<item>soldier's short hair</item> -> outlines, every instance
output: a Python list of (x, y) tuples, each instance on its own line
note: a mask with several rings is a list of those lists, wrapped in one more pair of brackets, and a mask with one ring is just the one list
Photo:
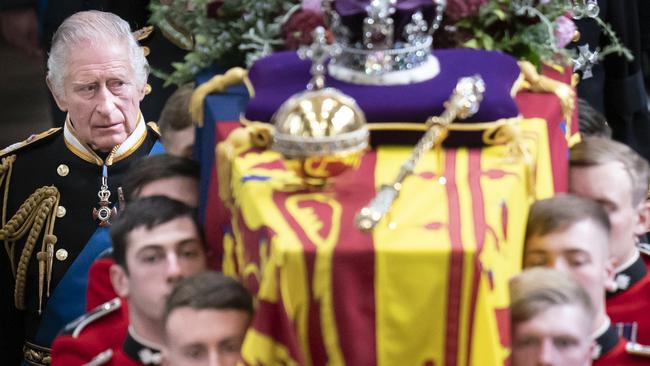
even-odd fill
[(163, 315), (163, 324), (167, 324), (167, 321), (171, 313), (178, 308), (187, 307), (198, 310), (240, 310), (245, 312), (252, 316), (253, 312), (253, 302), (252, 297), (248, 290), (240, 283), (234, 279), (221, 273), (213, 271), (205, 271), (200, 273), (186, 278), (180, 281), (175, 287), (167, 299)]
[(178, 177), (186, 177), (196, 179), (198, 184), (200, 176), (200, 169), (198, 163), (188, 158), (166, 154), (161, 154), (141, 158), (137, 160), (130, 166), (125, 178), (122, 186), (127, 202), (137, 199), (143, 187), (148, 184), (155, 181), (167, 178)]
[(67, 55), (73, 52), (74, 47), (85, 41), (95, 42), (99, 44), (110, 42), (122, 42), (128, 46), (128, 54), (135, 73), (135, 82), (139, 90), (143, 89), (146, 83), (149, 72), (149, 66), (143, 52), (131, 31), (129, 24), (118, 16), (108, 12), (89, 10), (75, 13), (63, 21), (53, 36), (52, 44), (47, 62), (47, 77), (51, 84), (56, 95), (62, 95), (66, 70)]
[(611, 226), (608, 216), (602, 205), (591, 199), (570, 194), (559, 194), (550, 198), (539, 200), (533, 203), (530, 207), (525, 236), (525, 241), (534, 236), (544, 236), (552, 233), (566, 230), (571, 226), (579, 222), (586, 220), (592, 221), (595, 225), (603, 230), (604, 234), (608, 235), (610, 230)]
[(589, 136), (584, 138), (581, 142), (573, 146), (570, 151), (570, 167), (591, 167), (616, 162), (621, 163), (628, 176), (631, 183), (633, 205), (640, 203), (646, 199), (647, 195), (650, 178), (650, 167), (645, 159), (625, 144), (603, 137), (593, 136)]
[(598, 136), (607, 138), (611, 138), (612, 134), (611, 128), (610, 128), (604, 115), (594, 108), (585, 99), (579, 98), (577, 103), (579, 128), (580, 133), (584, 136)]
[(563, 305), (578, 305), (592, 322), (595, 317), (596, 310), (587, 292), (573, 279), (568, 275), (558, 270), (542, 267), (535, 267), (526, 270), (511, 279), (509, 286), (511, 303), (511, 323), (513, 327), (518, 324), (530, 320), (539, 314), (554, 306)]
[(149, 230), (155, 227), (166, 223), (178, 218), (189, 217), (195, 225), (196, 232), (204, 245), (203, 231), (197, 217), (196, 210), (178, 201), (162, 196), (152, 196), (139, 199), (129, 203), (119, 214), (112, 224), (109, 231), (113, 247), (113, 258), (117, 264), (121, 266), (128, 273), (126, 258), (126, 254), (129, 244), (128, 237), (131, 232), (141, 227), (144, 227)]

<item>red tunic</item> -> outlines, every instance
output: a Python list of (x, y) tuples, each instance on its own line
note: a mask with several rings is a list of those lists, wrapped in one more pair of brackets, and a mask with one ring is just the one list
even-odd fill
[(104, 364), (102, 365), (129, 366), (144, 366), (146, 365), (129, 357), (122, 349), (118, 349), (118, 350), (114, 352), (113, 357)]
[(107, 349), (94, 356), (91, 361), (93, 365), (135, 366), (159, 366), (162, 360), (161, 355), (161, 351), (157, 348), (153, 348), (153, 346), (148, 346), (140, 342), (133, 337), (130, 332), (128, 333), (121, 347), (117, 349)]
[[(650, 365), (650, 352), (641, 350), (635, 354), (631, 343), (619, 336), (615, 326), (610, 326), (610, 328), (602, 335), (596, 339), (597, 354), (594, 356), (593, 366), (625, 366), (646, 365)], [(647, 356), (643, 353), (649, 353)]]
[(100, 353), (109, 349), (115, 350), (120, 349), (127, 335), (128, 323), (128, 313), (126, 302), (122, 299), (116, 298), (110, 302), (102, 305), (67, 326), (60, 335), (55, 338), (52, 349), (52, 366), (80, 366), (89, 362)]
[(619, 290), (612, 294), (608, 294), (606, 305), (607, 312), (612, 321), (616, 326), (620, 334), (628, 340), (632, 342), (644, 344), (650, 344), (650, 270), (648, 269), (650, 265), (650, 256), (646, 254), (642, 251), (638, 260), (626, 269), (616, 274), (616, 281), (619, 286)]
[(118, 296), (114, 290), (110, 278), (110, 266), (115, 263), (111, 257), (103, 257), (94, 261), (89, 270), (87, 291), (86, 296), (86, 312)]

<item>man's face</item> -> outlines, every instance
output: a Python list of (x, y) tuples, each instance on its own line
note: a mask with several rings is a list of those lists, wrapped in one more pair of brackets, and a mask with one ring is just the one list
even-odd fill
[(174, 310), (170, 313), (165, 326), (166, 347), (165, 352), (165, 365), (176, 366), (235, 366), (241, 359), (240, 352), (242, 343), (251, 317), (246, 311), (231, 309), (203, 309), (199, 310), (186, 307), (182, 307)]
[(198, 187), (198, 183), (196, 179), (190, 177), (178, 176), (156, 180), (148, 183), (142, 187), (137, 197), (146, 197), (159, 195), (168, 197), (184, 203), (190, 207), (198, 207), (199, 196)]
[(590, 322), (583, 309), (576, 305), (568, 304), (553, 306), (538, 314), (528, 321), (513, 325), (512, 366), (586, 366), (591, 365), (591, 357), (593, 345), (590, 334)]
[(173, 155), (191, 158), (195, 139), (195, 128), (192, 126), (176, 131), (167, 131), (164, 142), (166, 152)]
[(574, 194), (590, 198), (602, 204), (608, 214), (611, 223), (610, 240), (610, 253), (620, 264), (632, 256), (637, 236), (643, 234), (645, 230), (637, 205), (633, 205), (632, 192), (632, 183), (622, 164), (617, 162), (588, 167), (571, 167), (570, 172), (570, 178), (569, 191)]
[(128, 55), (128, 48), (125, 42), (105, 42), (98, 44), (83, 42), (67, 55), (66, 73), (64, 80), (64, 91), (62, 95), (54, 94), (60, 109), (68, 112), (71, 121), (80, 140), (94, 149), (107, 152), (117, 145), (122, 143), (132, 132), (138, 120), (139, 114), (139, 103), (144, 96), (143, 89), (136, 85), (135, 73)]
[(531, 237), (526, 241), (524, 257), (524, 267), (544, 266), (557, 269), (571, 276), (587, 291), (596, 307), (604, 307), (605, 287), (613, 281), (613, 265), (607, 253), (607, 237), (606, 232), (591, 220), (586, 219), (573, 224), (564, 230), (550, 233), (542, 236), (536, 235)]
[(188, 217), (180, 217), (150, 229), (143, 226), (137, 228), (130, 232), (127, 237), (126, 262), (128, 273), (118, 265), (114, 266), (117, 278), (113, 282), (118, 295), (128, 298), (129, 309), (151, 321), (161, 321), (165, 301), (175, 284), (183, 278), (205, 270), (206, 266), (206, 260), (199, 234), (193, 220)]

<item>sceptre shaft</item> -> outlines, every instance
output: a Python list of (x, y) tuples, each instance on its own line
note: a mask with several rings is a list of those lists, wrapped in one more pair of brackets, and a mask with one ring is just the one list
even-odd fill
[(370, 203), (359, 211), (355, 218), (356, 226), (363, 231), (370, 231), (377, 225), (386, 214), (399, 194), (404, 180), (413, 173), (421, 156), (435, 145), (441, 143), (447, 135), (448, 127), (454, 120), (467, 118), (477, 112), (485, 90), (485, 85), (479, 74), (469, 77), (464, 77), (459, 80), (449, 100), (444, 103), (445, 109), (440, 116), (431, 116), (426, 123), (428, 128), (424, 135), (417, 143), (408, 159), (402, 164), (398, 175), (390, 185), (383, 185)]

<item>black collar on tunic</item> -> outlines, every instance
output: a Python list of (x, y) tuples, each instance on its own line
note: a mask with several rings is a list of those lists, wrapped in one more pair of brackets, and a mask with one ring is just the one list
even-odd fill
[(612, 298), (618, 294), (623, 292), (627, 289), (640, 281), (645, 277), (647, 273), (647, 269), (645, 264), (640, 254), (637, 259), (627, 268), (619, 272), (615, 276), (615, 280), (617, 284), (617, 290), (612, 292), (607, 292), (607, 298)]
[(123, 345), (123, 351), (128, 357), (144, 365), (161, 365), (161, 353), (160, 349), (156, 348), (152, 345), (145, 345), (143, 341), (138, 341), (132, 333), (132, 329), (130, 327)]
[(603, 334), (596, 338), (596, 343), (597, 351), (595, 355), (594, 359), (597, 359), (608, 353), (610, 351), (618, 344), (620, 338), (615, 326), (610, 325), (606, 331)]

